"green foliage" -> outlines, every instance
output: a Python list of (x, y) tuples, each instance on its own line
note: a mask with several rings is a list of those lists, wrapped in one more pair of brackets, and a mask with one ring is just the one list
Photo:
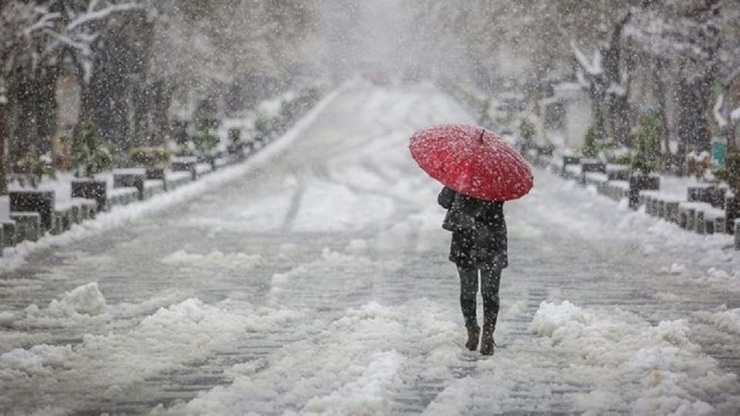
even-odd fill
[(230, 128), (228, 131), (228, 140), (230, 144), (237, 144), (242, 141), (241, 140), (241, 133), (242, 133), (240, 128)]
[(652, 173), (659, 167), (661, 156), (661, 150), (660, 141), (662, 130), (660, 114), (656, 112), (650, 112), (643, 114), (640, 118), (639, 130), (635, 139), (634, 152), (631, 164), (632, 169), (645, 175)]
[(71, 149), (71, 161), (76, 177), (94, 178), (95, 175), (104, 171), (112, 167), (113, 161), (110, 151), (101, 143), (96, 124), (91, 120), (87, 120), (81, 124), (73, 138)]
[(584, 140), (583, 146), (581, 150), (582, 155), (588, 158), (592, 158), (597, 157), (599, 153), (598, 144), (598, 137), (595, 126), (591, 125), (588, 129), (585, 135)]
[(732, 151), (727, 154), (726, 159), (726, 163), (724, 171), (722, 173), (725, 179), (730, 187), (736, 195), (740, 194), (740, 151)]
[(276, 120), (264, 115), (260, 115), (255, 121), (254, 128), (258, 135), (265, 136), (269, 135), (275, 130), (276, 124)]
[(311, 87), (301, 92), (299, 96), (289, 101), (283, 101), (281, 104), (280, 115), (285, 120), (291, 121), (298, 117), (317, 102), (321, 96), (321, 92), (319, 88), (315, 87)]
[(27, 181), (33, 188), (36, 188), (44, 175), (54, 178), (56, 175), (56, 171), (52, 162), (51, 158), (45, 155), (41, 156), (35, 152), (31, 152), (18, 161), (14, 170), (19, 175), (18, 179), (23, 187)]
[(526, 119), (521, 119), (519, 126), (519, 130), (520, 136), (525, 142), (529, 142), (533, 140), (536, 133), (534, 125)]
[(194, 148), (198, 155), (203, 156), (211, 154), (219, 144), (220, 140), (218, 136), (214, 134), (209, 130), (201, 130), (192, 137), (192, 141)]
[(607, 155), (606, 162), (611, 164), (626, 165), (631, 165), (633, 158), (632, 152), (622, 152), (624, 153), (619, 153)]
[(152, 147), (136, 147), (130, 150), (128, 154), (128, 158), (131, 164), (150, 168), (165, 167), (169, 161), (172, 155), (168, 148), (160, 146), (156, 146)]

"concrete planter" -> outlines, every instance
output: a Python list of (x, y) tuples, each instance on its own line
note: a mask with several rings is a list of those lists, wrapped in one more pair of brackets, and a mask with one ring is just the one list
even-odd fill
[(589, 173), (599, 173), (606, 174), (606, 164), (600, 160), (594, 159), (581, 159), (579, 163), (581, 166), (581, 179), (580, 177), (581, 184), (586, 184), (585, 176)]
[(165, 168), (161, 167), (148, 167), (150, 168), (145, 168), (145, 176), (146, 180), (165, 180)]
[(129, 187), (133, 187), (137, 189), (139, 193), (139, 199), (143, 199), (144, 183), (146, 179), (146, 169), (122, 169), (120, 170), (114, 170), (113, 175), (113, 188)]
[(55, 195), (53, 191), (24, 190), (20, 191), (12, 191), (8, 193), (10, 200), (10, 208), (11, 214), (18, 212), (35, 212), (39, 214), (40, 218), (41, 228), (44, 232), (52, 229), (53, 225), (53, 217), (55, 202)]
[(562, 157), (562, 161), (561, 176), (565, 176), (566, 168), (569, 165), (577, 165), (580, 163), (581, 157), (579, 156), (565, 155)]
[(660, 186), (660, 176), (642, 175), (634, 175), (629, 178), (629, 207), (635, 209), (639, 206), (639, 192), (645, 190), (659, 190)]
[(37, 241), (44, 233), (44, 229), (42, 223), (42, 219), (39, 213), (35, 212), (17, 212), (10, 215), (15, 224), (13, 243), (16, 244), (26, 240), (31, 241)]
[(195, 157), (179, 157), (171, 160), (171, 167), (172, 171), (179, 172), (185, 171), (190, 172), (193, 180), (197, 180), (197, 173), (195, 168), (199, 160)]
[(88, 180), (76, 180), (72, 181), (72, 198), (79, 198), (92, 199), (96, 201), (98, 205), (98, 212), (103, 211), (107, 209), (107, 182), (90, 179)]

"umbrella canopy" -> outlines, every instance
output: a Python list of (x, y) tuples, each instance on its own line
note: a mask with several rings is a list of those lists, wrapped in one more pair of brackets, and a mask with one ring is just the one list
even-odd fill
[(444, 185), (458, 192), (475, 198), (492, 201), (505, 201), (519, 198), (528, 193), (533, 186), (533, 178), (530, 168), (518, 152), (495, 133), (478, 126), (459, 124), (448, 124), (430, 127), (416, 132), (411, 136), (409, 148), (414, 159), (424, 171)]

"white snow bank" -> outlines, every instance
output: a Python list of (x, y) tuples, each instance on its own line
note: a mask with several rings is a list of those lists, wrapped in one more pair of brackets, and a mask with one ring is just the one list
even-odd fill
[[(637, 317), (619, 310), (603, 312), (588, 311), (565, 301), (561, 303), (543, 302), (534, 317), (531, 327), (532, 331), (539, 336), (549, 339), (554, 348), (569, 351), (579, 351), (581, 361), (571, 364), (575, 366), (590, 366), (594, 379), (608, 380), (610, 385), (618, 385), (624, 392), (621, 404), (605, 399), (611, 396), (608, 390), (598, 389), (587, 394), (574, 395), (576, 410), (591, 414), (627, 410), (631, 414), (649, 415), (662, 414), (700, 415), (713, 413), (717, 410), (708, 400), (724, 392), (737, 391), (737, 376), (722, 373), (714, 359), (702, 353), (701, 348), (690, 341), (689, 336), (690, 328), (686, 320), (664, 321), (655, 326), (651, 326)], [(627, 404), (628, 409), (613, 408)]]
[(420, 366), (425, 371), (434, 371), (435, 363), (458, 361), (459, 347), (451, 342), (459, 329), (450, 316), (450, 310), (427, 300), (417, 300), (400, 306), (388, 307), (376, 302), (370, 302), (360, 307), (346, 310), (341, 318), (331, 322), (318, 321), (293, 330), (297, 341), (288, 343), (262, 360), (236, 365), (228, 372), (234, 376), (233, 384), (204, 392), (188, 403), (175, 405), (168, 409), (160, 407), (153, 414), (199, 415), (208, 414), (360, 415), (391, 415), (390, 401), (394, 390), (401, 385), (409, 360), (429, 360)]
[[(35, 388), (43, 391), (50, 386), (69, 386), (70, 390), (88, 393), (103, 390), (98, 394), (115, 395), (121, 393), (125, 387), (173, 367), (210, 356), (216, 351), (224, 348), (250, 333), (262, 331), (273, 331), (275, 327), (290, 325), (296, 327), (305, 321), (305, 314), (294, 310), (254, 307), (249, 304), (231, 301), (225, 301), (215, 305), (207, 305), (197, 299), (189, 299), (160, 310), (146, 317), (130, 330), (102, 335), (84, 334), (81, 344), (60, 346), (38, 345), (29, 349), (17, 348), (0, 356), (0, 383), (24, 391)], [(69, 396), (68, 401), (85, 400), (83, 396), (75, 397)], [(84, 292), (95, 292), (89, 284)], [(66, 403), (58, 403), (56, 407), (64, 408)]]
[(262, 256), (242, 253), (224, 253), (218, 250), (214, 250), (207, 254), (188, 253), (187, 251), (181, 250), (166, 256), (160, 260), (163, 264), (185, 267), (203, 269), (225, 269), (246, 271), (251, 270), (258, 266), (262, 263)]
[(397, 374), (404, 360), (400, 354), (394, 351), (373, 354), (371, 361), (358, 379), (349, 382), (324, 397), (314, 398), (308, 401), (301, 411), (302, 415), (384, 415), (388, 409), (387, 388)]
[(84, 314), (94, 316), (103, 314), (107, 312), (108, 306), (105, 299), (98, 286), (98, 282), (94, 282), (76, 288), (71, 291), (66, 293), (60, 301), (53, 300), (49, 306), (49, 310), (53, 315), (60, 316), (68, 316), (74, 314)]
[(735, 334), (740, 334), (740, 308), (732, 309), (709, 314), (705, 313), (700, 314), (704, 319), (725, 331)]

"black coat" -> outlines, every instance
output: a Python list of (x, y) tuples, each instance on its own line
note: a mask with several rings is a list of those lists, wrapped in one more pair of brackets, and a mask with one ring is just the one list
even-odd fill
[(458, 193), (449, 188), (445, 187), (438, 196), (438, 203), (448, 211), (443, 223), (443, 228), (452, 232), (452, 238), (449, 259), (457, 265), (465, 267), (481, 267), (504, 268), (508, 266), (507, 245), (507, 232), (503, 209), (503, 202), (481, 200)]

